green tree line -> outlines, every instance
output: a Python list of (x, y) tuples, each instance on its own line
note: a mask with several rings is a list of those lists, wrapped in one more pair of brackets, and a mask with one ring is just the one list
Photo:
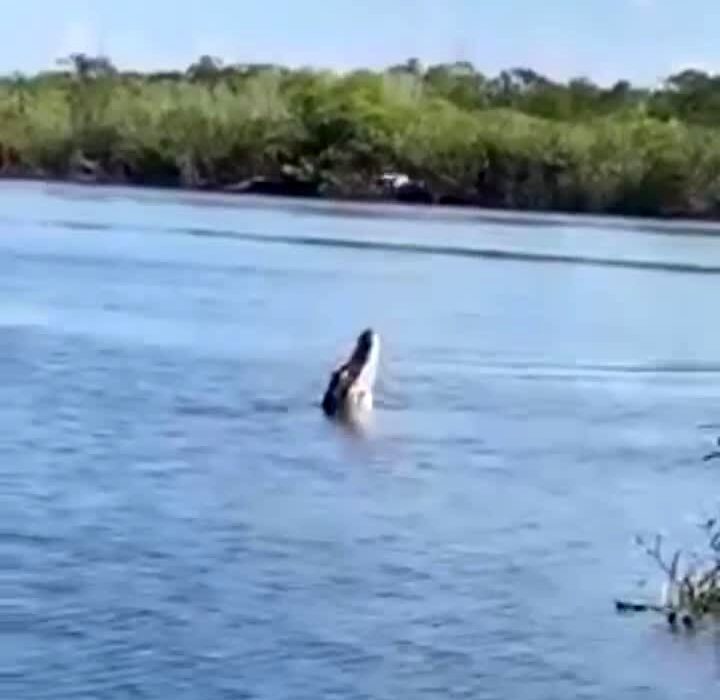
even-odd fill
[(523, 67), (488, 77), (466, 62), (423, 67), (415, 58), (383, 71), (360, 70), (343, 74), (313, 70), (294, 70), (272, 65), (227, 65), (205, 55), (184, 71), (156, 73), (119, 72), (107, 58), (75, 54), (61, 62), (57, 69), (29, 77), (17, 74), (0, 79), (0, 175), (58, 178), (84, 176), (94, 180), (165, 186), (227, 188), (254, 177), (305, 182), (331, 197), (382, 197), (381, 174), (393, 170), (423, 182), (436, 201), (520, 209), (714, 217), (720, 214), (720, 77), (689, 70), (672, 76), (655, 89), (642, 89), (623, 81), (604, 88), (582, 78), (559, 83)]

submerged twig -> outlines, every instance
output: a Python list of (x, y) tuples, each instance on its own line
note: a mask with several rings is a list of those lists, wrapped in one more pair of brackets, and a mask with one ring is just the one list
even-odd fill
[[(703, 457), (703, 461), (709, 461), (720, 457), (720, 450), (716, 450), (707, 454)], [(716, 441), (716, 445), (720, 448), (720, 437), (718, 437)]]

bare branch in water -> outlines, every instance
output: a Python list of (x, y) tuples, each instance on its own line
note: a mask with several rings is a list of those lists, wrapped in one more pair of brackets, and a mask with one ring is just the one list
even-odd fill
[[(667, 577), (667, 591), (662, 605), (631, 603), (616, 601), (616, 609), (620, 612), (660, 612), (666, 615), (668, 622), (674, 627), (679, 619), (687, 629), (693, 629), (698, 621), (709, 615), (720, 618), (720, 518), (711, 518), (702, 523), (700, 527), (707, 539), (707, 550), (704, 556), (691, 553), (684, 556), (682, 550), (675, 550), (671, 557), (665, 552), (663, 535), (658, 534), (650, 541), (641, 536), (636, 537), (636, 542)], [(683, 561), (688, 562), (681, 567)]]

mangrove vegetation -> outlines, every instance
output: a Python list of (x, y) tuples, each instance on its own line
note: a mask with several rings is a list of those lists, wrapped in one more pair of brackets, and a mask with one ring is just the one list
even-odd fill
[[(393, 196), (410, 200), (514, 209), (716, 218), (720, 215), (720, 77), (693, 70), (674, 75), (656, 88), (638, 88), (622, 81), (604, 88), (582, 78), (561, 84), (527, 69), (509, 70), (490, 78), (467, 62), (423, 67), (417, 59), (382, 71), (360, 70), (344, 74), (314, 70), (292, 70), (272, 65), (226, 65), (206, 55), (183, 72), (141, 73), (118, 71), (108, 58), (76, 54), (62, 61), (53, 70), (33, 76), (15, 75), (0, 79), (0, 173), (5, 177), (55, 178), (161, 186), (257, 191), (363, 199)], [(388, 180), (388, 173), (401, 173), (405, 179)]]

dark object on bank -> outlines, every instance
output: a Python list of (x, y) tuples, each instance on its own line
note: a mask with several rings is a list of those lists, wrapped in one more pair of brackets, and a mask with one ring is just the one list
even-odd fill
[(420, 182), (412, 182), (397, 188), (395, 195), (396, 200), (403, 203), (422, 204), (434, 204), (434, 197), (424, 183)]
[(380, 185), (385, 196), (394, 198), (397, 202), (419, 204), (434, 204), (434, 197), (431, 191), (423, 181), (414, 180), (404, 173), (390, 173), (384, 173), (378, 180), (378, 184)]

